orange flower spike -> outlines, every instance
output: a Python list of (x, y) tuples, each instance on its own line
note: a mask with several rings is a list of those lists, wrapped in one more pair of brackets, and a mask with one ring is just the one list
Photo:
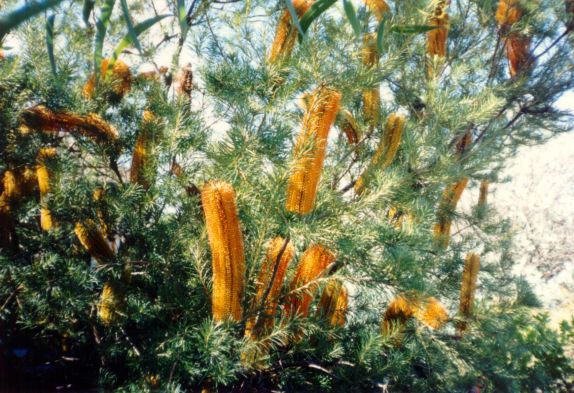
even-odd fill
[(450, 236), (451, 220), (450, 215), (456, 208), (462, 194), (468, 183), (468, 178), (464, 178), (459, 181), (447, 187), (444, 192), (439, 205), (437, 217), (438, 217), (438, 221), (435, 225), (434, 230), (435, 239), (438, 245), (444, 248), (448, 247)]
[(449, 26), (449, 19), (448, 15), (444, 9), (446, 6), (445, 2), (441, 2), (436, 8), (433, 15), (430, 20), (430, 26), (438, 26), (438, 28), (431, 30), (427, 33), (427, 55), (433, 56), (446, 57), (447, 42)]
[[(380, 90), (378, 86), (363, 91), (363, 116), (366, 122), (369, 126), (371, 130), (375, 128), (379, 125), (381, 102)], [(362, 62), (366, 67), (370, 69), (377, 66), (379, 63), (379, 55), (376, 40), (376, 33), (372, 33), (364, 36), (363, 41), (362, 58)]]
[(130, 181), (135, 184), (138, 184), (146, 190), (150, 187), (155, 173), (149, 173), (154, 171), (150, 164), (153, 159), (152, 155), (154, 146), (153, 130), (153, 124), (156, 119), (155, 115), (150, 110), (145, 110), (143, 113), (142, 126), (138, 134), (135, 145), (132, 157), (132, 162), (130, 172)]
[(308, 110), (304, 116), (302, 129), (297, 139), (294, 149), (295, 161), (292, 166), (287, 189), (286, 211), (301, 214), (306, 214), (312, 211), (315, 201), (327, 146), (328, 133), (334, 121), (340, 106), (341, 94), (335, 90), (325, 87), (319, 87), (313, 94), (310, 100)]
[(38, 164), (36, 168), (36, 173), (40, 195), (40, 201), (42, 205), (40, 209), (40, 224), (43, 231), (50, 231), (54, 224), (51, 213), (47, 207), (43, 205), (42, 199), (47, 195), (50, 190), (50, 174), (45, 163), (46, 159), (50, 159), (56, 156), (56, 148), (41, 148), (37, 156), (37, 160)]
[[(469, 318), (471, 315), (476, 291), (478, 274), (480, 269), (480, 258), (478, 254), (474, 253), (469, 253), (466, 258), (462, 275), (461, 286), (459, 310), (460, 314), (465, 318)], [(458, 328), (461, 335), (466, 330), (467, 326), (466, 322), (460, 322)]]
[(336, 326), (343, 327), (346, 321), (346, 314), (348, 306), (348, 292), (344, 285), (338, 281), (328, 283), (323, 291), (319, 304), (318, 313), (329, 321), (330, 325), (334, 327)]
[(14, 199), (18, 199), (21, 195), (20, 185), (15, 172), (12, 170), (5, 170), (3, 177), (3, 193), (8, 201), (9, 200)]
[(383, 316), (382, 331), (383, 335), (388, 335), (394, 325), (398, 324), (402, 326), (406, 324), (407, 320), (414, 316), (416, 306), (416, 302), (413, 301), (402, 296), (397, 296), (389, 305)]
[(507, 27), (512, 25), (520, 20), (522, 16), (522, 11), (519, 6), (519, 0), (499, 0), (497, 9), (495, 17), (500, 27)]
[(365, 3), (370, 12), (373, 14), (379, 23), (381, 22), (383, 18), (385, 13), (390, 12), (390, 8), (387, 3), (383, 0), (364, 0)]
[[(328, 266), (336, 260), (335, 255), (330, 251), (321, 245), (314, 245), (307, 249), (297, 267), (296, 273), (289, 287), (290, 291), (294, 291), (306, 285), (320, 277)], [(312, 285), (302, 293), (290, 294), (285, 301), (285, 310), (288, 317), (292, 317), (296, 315), (304, 317), (308, 315), (310, 305), (313, 299), (313, 295), (316, 289), (316, 285)]]
[(245, 264), (243, 242), (235, 198), (235, 193), (231, 185), (222, 181), (212, 181), (205, 185), (201, 193), (201, 198), (204, 210), (206, 225), (212, 256), (213, 278), (212, 307), (213, 318), (218, 322), (231, 317), (234, 321), (240, 321), (243, 315), (242, 302), (244, 287)]
[[(257, 292), (252, 305), (253, 311), (260, 311), (257, 309), (263, 305), (264, 311), (263, 316), (259, 319), (255, 316), (248, 319), (246, 326), (246, 336), (255, 337), (259, 335), (261, 328), (268, 331), (273, 327), (274, 319), (281, 289), (287, 270), (287, 268), (294, 255), (294, 247), (290, 241), (286, 243), (284, 238), (277, 237), (269, 244), (265, 260), (261, 268), (256, 284)], [(262, 299), (266, 294), (265, 303), (261, 305)]]
[(422, 307), (418, 307), (415, 312), (415, 318), (429, 327), (435, 329), (440, 329), (448, 320), (448, 313), (444, 307), (437, 299), (433, 297), (428, 297), (423, 303)]
[[(296, 42), (298, 34), (298, 30), (293, 24), (292, 16), (288, 10), (285, 10), (280, 19), (277, 27), (275, 37), (268, 56), (268, 63), (273, 64), (279, 61), (288, 59), (292, 52)], [(299, 18), (301, 18), (314, 2), (314, 0), (293, 0), (292, 3)]]
[(394, 159), (398, 150), (401, 141), (406, 119), (403, 115), (394, 113), (389, 116), (386, 124), (384, 132), (378, 147), (369, 165), (363, 174), (357, 181), (354, 187), (357, 194), (361, 194), (364, 190), (365, 185), (368, 183), (368, 178), (373, 175), (374, 171), (380, 170), (384, 170), (390, 166)]
[(98, 263), (103, 264), (114, 258), (114, 253), (102, 234), (94, 221), (89, 219), (82, 223), (78, 222), (75, 226), (75, 233), (81, 243), (88, 252)]
[[(111, 77), (112, 89), (115, 99), (120, 99), (131, 89), (132, 77), (129, 67), (121, 60), (116, 60), (110, 72), (108, 70), (109, 59), (102, 59), (100, 73), (100, 77), (105, 80), (109, 76)], [(93, 73), (84, 86), (82, 93), (87, 100), (93, 98), (96, 84), (96, 77)]]

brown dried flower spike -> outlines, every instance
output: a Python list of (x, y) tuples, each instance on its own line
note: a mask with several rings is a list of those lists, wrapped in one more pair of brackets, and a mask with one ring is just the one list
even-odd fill
[[(466, 258), (461, 283), (460, 301), (459, 310), (460, 314), (467, 319), (471, 317), (477, 284), (477, 280), (480, 267), (480, 258), (478, 254), (473, 253), (469, 253)], [(458, 326), (459, 334), (463, 334), (467, 327), (466, 321), (461, 321)]]
[(437, 217), (437, 222), (434, 228), (435, 241), (439, 247), (446, 248), (448, 247), (450, 240), (450, 232), (452, 221), (450, 216), (455, 209), (462, 194), (468, 183), (468, 178), (464, 178), (459, 181), (447, 187), (444, 192), (440, 202)]
[[(285, 10), (280, 19), (277, 28), (274, 40), (268, 56), (268, 62), (272, 64), (289, 58), (292, 52), (296, 42), (298, 34), (298, 30), (293, 24), (292, 17), (288, 10)], [(314, 0), (293, 0), (292, 3), (299, 18), (301, 18), (314, 2)]]
[(307, 214), (313, 209), (315, 201), (327, 146), (328, 134), (338, 112), (341, 98), (341, 94), (335, 90), (327, 87), (318, 87), (312, 95), (306, 114), (303, 119), (303, 124), (294, 149), (295, 162), (292, 166), (287, 189), (286, 209), (291, 212), (302, 214)]
[(430, 20), (430, 26), (438, 26), (438, 28), (432, 30), (427, 33), (427, 54), (432, 57), (433, 56), (446, 57), (447, 42), (449, 26), (449, 17), (445, 10), (446, 6), (446, 1), (441, 1), (434, 10), (434, 13)]
[(213, 318), (218, 322), (229, 318), (239, 322), (243, 316), (242, 301), (244, 290), (244, 283), (245, 267), (243, 242), (235, 199), (235, 194), (231, 185), (222, 181), (213, 181), (206, 184), (202, 189), (201, 196), (212, 257), (213, 278), (212, 309)]

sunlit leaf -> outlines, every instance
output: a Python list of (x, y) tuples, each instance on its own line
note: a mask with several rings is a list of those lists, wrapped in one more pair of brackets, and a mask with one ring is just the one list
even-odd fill
[(350, 23), (357, 37), (360, 37), (361, 32), (361, 28), (358, 20), (356, 14), (354, 7), (350, 0), (343, 0), (344, 8), (345, 12)]
[(46, 10), (57, 5), (63, 1), (61, 0), (47, 0), (43, 1), (33, 1), (27, 2), (21, 6), (0, 15), (0, 41), (13, 29), (29, 19)]

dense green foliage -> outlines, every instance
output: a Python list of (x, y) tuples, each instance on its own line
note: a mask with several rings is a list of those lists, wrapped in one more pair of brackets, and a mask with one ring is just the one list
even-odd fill
[[(368, 70), (361, 62), (362, 38), (357, 37), (339, 2), (315, 20), (287, 63), (268, 65), (265, 59), (285, 3), (256, 0), (242, 2), (192, 1), (188, 31), (182, 18), (168, 17), (138, 37), (142, 52), (130, 47), (119, 58), (129, 64), (134, 76), (130, 91), (118, 100), (110, 78), (100, 79), (92, 100), (81, 93), (98, 60), (96, 37), (105, 23), (102, 55), (109, 58), (122, 37), (130, 37), (120, 5), (115, 4), (109, 22), (95, 21), (106, 1), (97, 1), (85, 24), (81, 2), (65, 1), (58, 6), (53, 31), (55, 68), (45, 46), (46, 22), (44, 15), (21, 25), (7, 37), (20, 46), (0, 60), (0, 172), (35, 166), (40, 147), (56, 146), (58, 156), (47, 163), (53, 177), (49, 194), (42, 198), (57, 224), (51, 231), (41, 231), (39, 196), (30, 195), (10, 204), (16, 235), (10, 247), (0, 248), (0, 378), (0, 388), (33, 380), (46, 386), (96, 384), (132, 392), (155, 388), (165, 391), (232, 390), (320, 391), (465, 392), (479, 385), (489, 392), (560, 391), (570, 383), (574, 370), (564, 351), (574, 340), (574, 327), (567, 323), (556, 333), (536, 310), (537, 302), (524, 280), (513, 275), (510, 223), (501, 220), (489, 205), (456, 211), (452, 242), (446, 250), (436, 246), (432, 234), (443, 189), (464, 176), (470, 178), (468, 193), (486, 179), (495, 184), (505, 160), (521, 145), (538, 143), (571, 127), (571, 116), (554, 108), (555, 101), (574, 84), (573, 36), (563, 33), (572, 15), (565, 12), (562, 0), (521, 1), (527, 12), (514, 28), (532, 37), (531, 47), (536, 59), (529, 71), (511, 79), (495, 18), (495, 0), (455, 0), (449, 5), (450, 27), (446, 60), (427, 58), (425, 33), (403, 34), (392, 26), (425, 25), (436, 4), (429, 0), (389, 1), (392, 12), (382, 27), (380, 66)], [(321, 243), (337, 254), (337, 271), (318, 283), (337, 278), (346, 281), (351, 297), (345, 327), (332, 328), (313, 311), (308, 318), (283, 319), (279, 314), (273, 331), (256, 343), (244, 336), (245, 321), (216, 323), (211, 318), (211, 257), (198, 190), (209, 179), (226, 179), (235, 189), (245, 248), (246, 268), (245, 311), (249, 309), (268, 240), (288, 235), (297, 250), (286, 281), (291, 279), (298, 259), (311, 244)], [(358, 149), (349, 144), (338, 126), (331, 128), (327, 155), (314, 211), (305, 217), (285, 212), (285, 195), (293, 147), (303, 113), (296, 104), (301, 96), (324, 83), (342, 92), (342, 106), (352, 112), (364, 133)], [(36, 104), (80, 114), (97, 113), (119, 131), (119, 141), (112, 146), (76, 134), (20, 132), (20, 113)], [(439, 299), (452, 317), (444, 328), (433, 330), (416, 320), (408, 321), (403, 333), (381, 334), (381, 319), (394, 296), (412, 291)], [(377, 147), (387, 116), (395, 111), (406, 115), (407, 121), (399, 151), (390, 169), (376, 173), (364, 194), (357, 197), (347, 186), (361, 175)], [(131, 158), (144, 110), (152, 111), (154, 142), (153, 183), (148, 190), (129, 181)], [(113, 261), (97, 265), (77, 239), (73, 225), (102, 213), (118, 251)], [(466, 253), (479, 252), (482, 262), (474, 314), (463, 337), (456, 333), (460, 282)], [(104, 283), (124, 276), (127, 265), (130, 275), (125, 307), (108, 327), (98, 319), (96, 309)], [(380, 85), (383, 93), (379, 128), (369, 133), (362, 111), (361, 91)], [(191, 101), (176, 92), (178, 69), (189, 61), (193, 63), (194, 85)], [(170, 67), (167, 74), (154, 79), (136, 78), (138, 66), (147, 61)], [(128, 1), (134, 26), (156, 14), (149, 3)], [(355, 3), (361, 31), (375, 32), (378, 26), (362, 4)], [(387, 216), (391, 207), (410, 213), (414, 224), (394, 225)], [(470, 130), (474, 143), (460, 156), (455, 153), (456, 141)], [(257, 362), (249, 363), (241, 354), (269, 345)], [(159, 14), (181, 15), (177, 8), (186, 1), (172, 1)], [(105, 199), (94, 202), (93, 191), (103, 186)], [(176, 177), (170, 169), (176, 160), (184, 174)], [(27, 354), (16, 360), (17, 349), (27, 349)]]

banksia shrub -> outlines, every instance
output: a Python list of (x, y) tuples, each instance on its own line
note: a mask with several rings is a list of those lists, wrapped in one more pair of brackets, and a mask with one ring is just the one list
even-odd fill
[(115, 320), (117, 313), (123, 309), (125, 302), (125, 287), (123, 283), (119, 282), (113, 282), (109, 281), (104, 284), (97, 308), (97, 315), (103, 324), (108, 326)]
[[(262, 331), (268, 331), (273, 327), (274, 319), (278, 304), (278, 300), (289, 263), (292, 259), (294, 254), (294, 248), (291, 242), (279, 237), (277, 237), (270, 242), (265, 259), (260, 271), (256, 284), (257, 292), (252, 304), (252, 312), (255, 314), (249, 318), (246, 325), (246, 336), (257, 338)], [(255, 313), (261, 313), (260, 317)]]
[(231, 185), (222, 181), (214, 181), (206, 183), (201, 192), (201, 198), (204, 210), (205, 220), (212, 257), (213, 280), (212, 301), (212, 315), (217, 322), (230, 318), (239, 322), (243, 316), (242, 301), (244, 290), (245, 263), (244, 258), (243, 240), (238, 215), (234, 191)]
[(42, 105), (40, 105), (26, 109), (21, 115), (20, 120), (25, 132), (30, 129), (34, 129), (46, 132), (67, 132), (71, 133), (76, 132), (99, 143), (110, 143), (116, 141), (119, 137), (117, 130), (98, 115), (96, 114), (81, 115), (64, 112), (56, 112)]
[(336, 260), (335, 256), (332, 252), (321, 245), (313, 245), (306, 250), (301, 259), (297, 267), (295, 275), (289, 286), (290, 294), (286, 297), (285, 306), (286, 316), (291, 317), (298, 315), (304, 317), (308, 315), (310, 305), (313, 299), (314, 293), (318, 286), (312, 282), (320, 277), (325, 271), (328, 266)]
[(443, 193), (443, 195), (439, 205), (437, 217), (437, 222), (434, 227), (434, 233), (436, 244), (443, 248), (447, 248), (450, 241), (450, 233), (452, 221), (451, 216), (455, 209), (462, 194), (468, 183), (468, 178), (464, 178), (457, 182), (448, 186)]
[(447, 42), (449, 27), (449, 17), (445, 10), (446, 6), (446, 1), (441, 1), (435, 9), (429, 23), (430, 26), (438, 26), (436, 28), (427, 32), (427, 54), (432, 57), (435, 56), (442, 57), (446, 57)]
[(360, 135), (360, 131), (357, 123), (350, 111), (346, 110), (341, 110), (339, 113), (338, 125), (345, 135), (349, 144), (354, 145), (358, 142)]
[(363, 174), (359, 178), (355, 184), (355, 191), (357, 194), (361, 194), (375, 171), (381, 171), (386, 169), (393, 161), (401, 141), (403, 131), (406, 119), (403, 115), (394, 113), (389, 116), (383, 134), (378, 147), (369, 165)]
[(385, 13), (390, 12), (390, 8), (387, 3), (383, 0), (364, 0), (365, 3), (368, 9), (375, 17), (379, 23), (381, 22), (383, 18)]
[(40, 209), (40, 224), (43, 231), (50, 231), (54, 223), (52, 217), (51, 213), (45, 205), (44, 199), (50, 190), (50, 174), (46, 165), (46, 160), (56, 157), (56, 148), (41, 148), (37, 156), (37, 162), (36, 173), (39, 187), (41, 208)]
[[(109, 98), (115, 101), (120, 100), (131, 89), (132, 77), (129, 67), (121, 60), (116, 60), (109, 74), (108, 69), (109, 59), (102, 59), (101, 63), (100, 78), (105, 81), (109, 76), (110, 80), (112, 93)], [(93, 99), (97, 80), (96, 74), (92, 74), (84, 86), (83, 90), (83, 94), (86, 99)]]
[[(464, 268), (462, 275), (460, 297), (459, 312), (464, 319), (470, 318), (474, 301), (477, 284), (477, 280), (480, 267), (480, 257), (475, 253), (469, 253), (466, 258)], [(467, 321), (461, 321), (458, 325), (459, 334), (463, 334), (467, 327)]]
[(138, 184), (147, 191), (151, 185), (155, 176), (155, 169), (153, 151), (155, 146), (154, 129), (156, 117), (150, 110), (143, 111), (143, 118), (141, 124), (141, 128), (138, 134), (133, 152), (130, 173), (130, 181), (135, 184)]
[[(285, 10), (282, 15), (278, 23), (274, 40), (268, 56), (268, 63), (273, 64), (279, 61), (288, 59), (292, 52), (298, 37), (298, 31), (293, 22), (292, 17), (288, 10)], [(314, 2), (311, 0), (293, 0), (292, 3), (299, 18), (301, 18)]]
[[(365, 121), (369, 126), (371, 130), (375, 128), (379, 125), (381, 102), (380, 90), (378, 86), (363, 91), (363, 116)], [(377, 47), (376, 33), (372, 33), (370, 34), (366, 34), (363, 38), (362, 61), (366, 68), (370, 69), (376, 67), (379, 63), (379, 55)]]
[(286, 210), (294, 213), (303, 214), (309, 213), (313, 208), (317, 192), (327, 146), (328, 134), (338, 112), (341, 98), (341, 94), (335, 90), (327, 87), (319, 87), (314, 92), (310, 100), (309, 107), (303, 118), (302, 129), (297, 139), (294, 149), (294, 162), (292, 166), (287, 189)]
[(74, 231), (81, 244), (96, 261), (101, 264), (108, 262), (114, 258), (114, 252), (107, 242), (97, 225), (93, 220), (89, 219), (82, 222), (76, 223)]
[(344, 285), (339, 281), (331, 281), (324, 288), (318, 307), (318, 314), (327, 320), (331, 326), (344, 327), (346, 320), (346, 315), (348, 307), (348, 292)]

